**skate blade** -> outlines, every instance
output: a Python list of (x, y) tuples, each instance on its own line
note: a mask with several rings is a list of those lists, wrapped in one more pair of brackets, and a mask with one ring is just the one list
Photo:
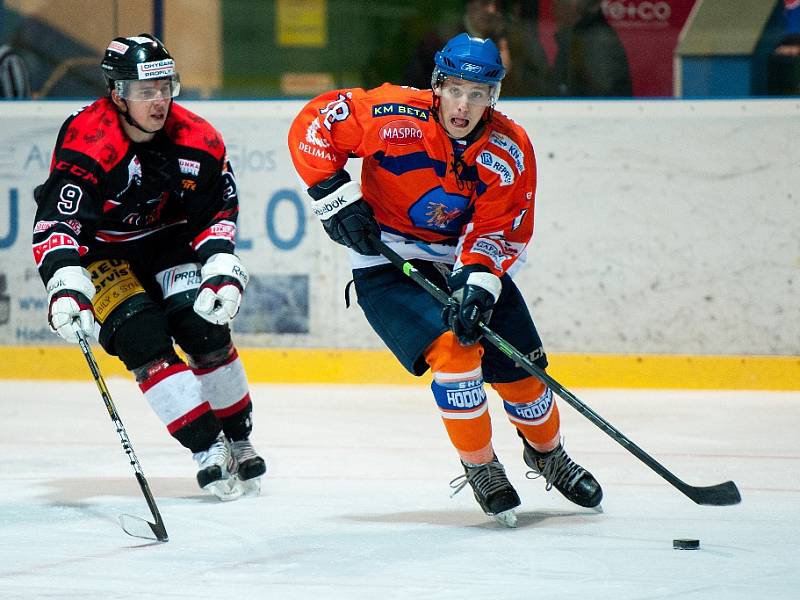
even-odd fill
[(517, 528), (517, 516), (514, 509), (510, 509), (493, 515), (496, 521), (507, 527), (512, 528)]
[(238, 478), (232, 478), (228, 479), (221, 479), (208, 484), (203, 488), (211, 493), (222, 501), (232, 501), (241, 497), (243, 493), (241, 486), (237, 485)]
[(260, 495), (261, 485), (261, 476), (255, 477), (248, 480), (244, 480), (236, 478), (237, 482), (236, 484), (241, 490), (243, 497), (254, 497)]

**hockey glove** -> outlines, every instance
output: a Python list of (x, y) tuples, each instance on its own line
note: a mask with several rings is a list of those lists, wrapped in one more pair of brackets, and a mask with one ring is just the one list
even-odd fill
[(490, 320), (493, 308), (500, 295), (502, 285), (500, 279), (496, 276), (485, 266), (478, 264), (462, 266), (448, 277), (448, 285), (452, 292), (450, 302), (445, 307), (442, 315), (445, 323), (455, 334), (460, 344), (466, 346), (477, 343), (483, 334), (477, 323), (482, 321), (485, 325)]
[(333, 241), (352, 249), (362, 255), (379, 255), (369, 242), (369, 236), (380, 237), (380, 228), (368, 203), (364, 201), (359, 184), (350, 180), (350, 176), (346, 171), (340, 170), (329, 178), (308, 189), (308, 193), (313, 198), (312, 210), (320, 219), (326, 232)]
[(95, 321), (93, 308), (91, 300), (95, 293), (95, 287), (87, 270), (79, 266), (67, 266), (57, 269), (48, 282), (46, 287), (48, 294), (48, 320), (51, 330), (69, 343), (78, 343), (78, 338), (75, 329), (80, 329), (85, 336), (92, 336), (94, 329)]
[(245, 268), (236, 255), (224, 253), (218, 253), (211, 256), (201, 268), (201, 281), (197, 297), (194, 304), (194, 311), (205, 320), (218, 325), (228, 324), (237, 315), (241, 302), (242, 294), (248, 282), (249, 277)]

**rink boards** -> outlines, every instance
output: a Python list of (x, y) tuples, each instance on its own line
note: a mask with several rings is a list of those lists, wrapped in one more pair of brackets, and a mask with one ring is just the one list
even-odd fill
[[(795, 100), (757, 100), (556, 102), (552, 101), (504, 101), (499, 108), (526, 127), (536, 150), (539, 175), (535, 233), (527, 264), (515, 278), (530, 306), (557, 376), (563, 373), (564, 385), (799, 389), (800, 315), (797, 290), (800, 163), (800, 104)], [(289, 124), (303, 103), (295, 101), (196, 102), (184, 105), (207, 118), (222, 132), (239, 184), (241, 209), (237, 251), (253, 275), (234, 332), (252, 377), (259, 381), (390, 382), (414, 381), (394, 364), (356, 306), (345, 310), (342, 291), (350, 278), (346, 253), (326, 238), (308, 205), (285, 148)], [(78, 351), (61, 345), (46, 326), (45, 295), (29, 250), (34, 208), (32, 189), (46, 178), (53, 143), (62, 120), (85, 101), (0, 103), (0, 377), (84, 377)], [(358, 174), (358, 161), (350, 161), (351, 172)]]

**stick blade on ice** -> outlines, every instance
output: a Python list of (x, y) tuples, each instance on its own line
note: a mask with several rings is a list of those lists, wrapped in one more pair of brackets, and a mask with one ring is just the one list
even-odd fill
[(122, 529), (130, 536), (145, 539), (162, 542), (168, 541), (168, 535), (162, 523), (152, 523), (135, 515), (123, 514), (119, 517)]

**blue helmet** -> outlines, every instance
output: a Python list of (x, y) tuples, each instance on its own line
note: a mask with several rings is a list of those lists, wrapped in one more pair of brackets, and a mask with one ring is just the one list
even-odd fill
[(467, 33), (461, 33), (448, 41), (442, 50), (437, 52), (434, 59), (436, 67), (434, 72), (457, 77), (474, 82), (490, 84), (498, 84), (506, 74), (498, 48), (492, 40), (469, 36)]

